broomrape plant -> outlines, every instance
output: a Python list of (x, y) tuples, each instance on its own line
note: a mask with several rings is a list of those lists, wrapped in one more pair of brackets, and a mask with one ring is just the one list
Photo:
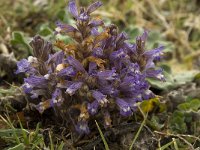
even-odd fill
[[(103, 4), (97, 1), (86, 8), (78, 8), (74, 0), (69, 1), (68, 9), (76, 22), (77, 23), (73, 26), (60, 22), (56, 22), (55, 34), (61, 34), (69, 36), (73, 39), (73, 43), (67, 44), (58, 39), (54, 44), (46, 41), (39, 36), (34, 37), (30, 44), (33, 50), (33, 56), (29, 56), (28, 59), (23, 59), (17, 63), (18, 68), (16, 73), (24, 73), (28, 76), (24, 80), (23, 88), (25, 93), (29, 95), (33, 99), (38, 99), (40, 102), (35, 107), (41, 114), (47, 109), (53, 109), (62, 113), (66, 113), (66, 118), (72, 122), (75, 130), (82, 134), (90, 134), (90, 129), (88, 123), (96, 117), (94, 116), (99, 116), (103, 118), (105, 128), (110, 127), (114, 118), (112, 118), (113, 113), (118, 113), (123, 116), (131, 116), (136, 108), (136, 103), (156, 97), (150, 89), (149, 91), (150, 86), (146, 78), (154, 78), (160, 80), (165, 81), (164, 77), (162, 73), (162, 69), (157, 69), (155, 65), (155, 61), (159, 61), (162, 57), (163, 46), (150, 50), (145, 50), (145, 43), (149, 32), (145, 30), (143, 34), (137, 37), (134, 44), (129, 43), (127, 34), (123, 32), (119, 32), (117, 27), (113, 24), (105, 25), (103, 21), (99, 17), (95, 18), (90, 15)], [(77, 115), (72, 115), (71, 109), (78, 109)], [(60, 49), (60, 51), (55, 52), (54, 46)], [(61, 112), (61, 108), (66, 110)]]

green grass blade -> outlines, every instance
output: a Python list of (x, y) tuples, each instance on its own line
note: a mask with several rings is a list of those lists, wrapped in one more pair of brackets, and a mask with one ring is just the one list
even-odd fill
[(173, 142), (174, 142), (174, 146), (175, 150), (179, 150), (177, 143), (175, 138), (172, 138)]
[[(13, 135), (14, 135), (15, 139), (16, 140), (17, 144), (20, 144), (21, 142), (20, 142), (20, 138), (17, 135), (15, 131), (16, 130), (12, 123), (10, 119), (8, 116), (6, 116), (6, 119), (3, 116), (0, 115), (0, 117), (13, 130)], [(7, 120), (6, 120), (7, 119)]]
[(145, 125), (148, 114), (148, 113), (145, 114), (142, 109), (141, 109), (139, 105), (138, 104), (138, 109), (139, 109), (144, 119), (140, 126), (140, 127), (135, 136), (133, 140), (129, 149), (130, 150), (134, 149), (133, 148), (133, 144), (134, 146), (135, 142), (137, 139), (144, 125)]
[(26, 134), (30, 133), (28, 132), (24, 129), (0, 129), (0, 137), (8, 137), (15, 132), (19, 137), (22, 133), (22, 132), (26, 132)]
[(175, 142), (173, 141), (170, 142), (159, 148), (156, 150), (163, 150), (167, 148)]
[(50, 145), (50, 150), (54, 150), (54, 145), (50, 131), (49, 132)]
[[(40, 138), (39, 131), (40, 127), (40, 123), (39, 124), (38, 122), (35, 130), (32, 135), (29, 135), (29, 140), (33, 142), (31, 143), (35, 143), (36, 140), (37, 142), (38, 138), (39, 136)], [(33, 137), (32, 138), (32, 136), (33, 136)]]
[(105, 139), (105, 138), (96, 120), (95, 121), (95, 122), (99, 132), (104, 144), (105, 148), (105, 150), (110, 150), (106, 140)]
[(27, 132), (25, 132), (23, 126), (19, 117), (20, 116), (17, 116), (19, 121), (20, 127), (22, 129), (22, 133), (25, 145), (29, 145), (30, 143)]
[(133, 144), (134, 146), (135, 142), (137, 139), (144, 125), (145, 125), (146, 119), (144, 119), (141, 125), (140, 126), (140, 127), (135, 136), (133, 140), (129, 149), (130, 150), (134, 149), (133, 148)]
[(31, 143), (32, 147), (31, 145), (31, 150), (40, 149), (38, 145), (42, 145), (44, 147), (45, 144), (44, 143), (43, 137), (40, 138), (39, 136), (38, 139), (35, 140), (34, 143)]
[(58, 147), (58, 150), (63, 150), (64, 144), (63, 140)]
[(25, 145), (22, 143), (19, 144), (13, 147), (8, 149), (9, 150), (25, 150)]

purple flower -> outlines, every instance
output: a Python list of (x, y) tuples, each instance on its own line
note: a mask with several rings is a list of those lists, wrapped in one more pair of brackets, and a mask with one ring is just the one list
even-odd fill
[(72, 66), (70, 66), (68, 67), (63, 69), (56, 74), (61, 77), (66, 76), (67, 76), (71, 77), (76, 75), (76, 73)]
[(145, 52), (144, 55), (150, 59), (151, 58), (154, 60), (158, 60), (158, 62), (161, 58), (163, 54), (163, 52), (162, 52), (164, 48), (164, 46), (161, 46), (152, 50), (150, 50)]
[(91, 20), (88, 25), (89, 26), (92, 28), (92, 27), (96, 27), (104, 24), (104, 22), (103, 21), (99, 19), (94, 19), (96, 20)]
[(103, 49), (99, 47), (95, 48), (93, 50), (93, 55), (98, 57), (102, 57), (104, 53), (103, 54)]
[(88, 111), (91, 115), (95, 115), (96, 114), (98, 110), (99, 104), (97, 100), (93, 101), (92, 103), (88, 103), (87, 107)]
[(30, 43), (30, 45), (33, 49), (33, 54), (38, 60), (43, 62), (47, 61), (49, 55), (53, 50), (53, 48), (52, 43), (46, 41), (39, 36), (37, 34), (37, 37), (36, 35)]
[(90, 132), (88, 125), (88, 122), (86, 121), (79, 121), (75, 126), (76, 131), (80, 134), (89, 134)]
[(117, 73), (116, 75), (116, 70), (114, 69), (110, 70), (100, 71), (97, 73), (97, 75), (99, 79), (108, 80), (112, 80), (116, 79)]
[(119, 90), (114, 87), (114, 86), (110, 84), (105, 84), (107, 85), (102, 85), (100, 88), (101, 92), (104, 94), (108, 95), (112, 97), (116, 97), (119, 93)]
[(163, 81), (165, 81), (164, 75), (162, 74), (163, 70), (164, 69), (159, 69), (157, 70), (153, 69), (149, 69), (147, 70), (146, 71), (146, 77), (153, 78)]
[(101, 5), (102, 7), (102, 3), (98, 1), (90, 5), (87, 9), (87, 13), (90, 14), (100, 7)]
[(151, 68), (155, 68), (155, 63), (154, 63), (152, 58), (149, 58), (146, 63), (145, 70), (147, 70)]
[(55, 29), (57, 33), (64, 33), (75, 32), (73, 33), (78, 32), (78, 30), (72, 26), (70, 25), (64, 24), (58, 21), (56, 23), (57, 28)]
[(144, 91), (142, 95), (143, 99), (146, 100), (150, 99), (155, 97), (155, 96), (151, 90), (148, 89)]
[(52, 95), (51, 104), (51, 106), (57, 105), (58, 106), (62, 105), (61, 104), (64, 100), (64, 98), (62, 96), (62, 90), (58, 88), (56, 88)]
[(87, 12), (84, 12), (80, 13), (80, 14), (77, 19), (78, 19), (84, 22), (85, 20), (85, 22), (89, 20), (89, 16), (88, 16)]
[(72, 83), (66, 90), (66, 94), (67, 92), (70, 96), (74, 95), (75, 92), (80, 88), (81, 88), (82, 84), (84, 83), (81, 82), (76, 82)]
[(140, 37), (142, 41), (146, 41), (148, 36), (149, 31), (146, 30), (145, 29), (143, 33), (141, 37), (140, 35)]
[(33, 87), (35, 87), (44, 88), (48, 86), (47, 83), (48, 83), (46, 79), (44, 78), (46, 77), (40, 76), (31, 76), (29, 77), (24, 79), (24, 82), (28, 84)]
[(24, 59), (20, 60), (18, 63), (17, 61), (17, 66), (18, 68), (16, 72), (15, 71), (16, 74), (20, 73), (24, 73), (30, 71), (31, 68), (30, 63), (30, 61), (29, 63), (27, 59)]
[(126, 76), (122, 81), (120, 85), (120, 90), (124, 92), (123, 93), (127, 94), (131, 94), (132, 92), (132, 95), (136, 95), (135, 94), (140, 92), (147, 88), (148, 86), (147, 82), (145, 80), (145, 76), (143, 75), (138, 75), (138, 74), (134, 76)]
[(70, 13), (76, 18), (78, 17), (78, 10), (76, 4), (74, 0), (70, 0), (69, 3), (68, 8)]
[(49, 56), (47, 63), (47, 64), (51, 65), (52, 64), (56, 65), (56, 66), (62, 63), (64, 58), (64, 52), (63, 51), (59, 51), (55, 53), (54, 54)]
[(126, 56), (126, 52), (122, 49), (119, 49), (119, 50), (112, 52), (110, 56), (111, 60), (116, 60), (116, 58), (118, 62), (120, 58), (124, 58)]
[(79, 13), (76, 5), (76, 4), (74, 0), (70, 0), (69, 5), (69, 11), (73, 16), (74, 17), (79, 20), (84, 22), (85, 20), (85, 22), (89, 21), (90, 15), (92, 12), (93, 12), (103, 4), (100, 2), (96, 2), (90, 5), (87, 9), (88, 10), (81, 9)]
[(136, 74), (140, 74), (141, 73), (140, 70), (140, 66), (136, 63), (130, 63), (128, 67), (128, 73), (130, 73), (132, 75)]
[(90, 74), (95, 73), (95, 72), (97, 68), (97, 64), (93, 62), (90, 62), (89, 64), (89, 68), (88, 73)]
[(120, 114), (124, 116), (128, 116), (132, 115), (132, 112), (130, 104), (129, 104), (124, 100), (120, 98), (116, 98), (116, 102), (118, 106), (120, 109)]
[(142, 99), (142, 94), (138, 93), (140, 94), (135, 95), (133, 99), (135, 103), (136, 102), (140, 102), (144, 99)]
[(94, 27), (92, 27), (90, 33), (91, 31), (91, 35), (96, 36), (97, 36), (101, 33), (98, 32), (98, 28)]
[[(147, 78), (153, 78), (164, 81), (164, 77), (162, 73), (162, 69), (156, 69), (155, 61), (160, 60), (163, 53), (162, 46), (149, 51), (145, 51), (145, 45), (148, 35), (148, 31), (144, 31), (142, 35), (137, 37), (135, 44), (130, 44), (127, 40), (129, 39), (126, 33), (119, 33), (117, 26), (113, 25), (104, 25), (103, 19), (93, 18), (91, 14), (103, 4), (99, 1), (92, 4), (87, 8), (77, 7), (75, 0), (69, 0), (69, 11), (76, 21), (75, 26), (70, 25), (59, 22), (56, 23), (57, 27), (55, 32), (70, 36), (74, 42), (67, 44), (61, 40), (54, 45), (63, 51), (54, 51), (52, 43), (45, 40), (38, 36), (34, 37), (30, 44), (33, 49), (34, 56), (31, 56), (27, 59), (23, 59), (17, 63), (18, 68), (16, 73), (24, 72), (28, 75), (24, 80), (23, 88), (25, 93), (29, 94), (33, 100), (37, 98), (38, 104), (35, 106), (41, 114), (47, 109), (56, 107), (58, 112), (64, 110), (70, 110), (67, 116), (66, 120), (71, 120), (75, 127), (75, 130), (81, 134), (89, 134), (88, 122), (93, 118), (99, 119), (99, 117), (104, 118), (104, 127), (106, 128), (111, 126), (112, 121), (116, 123), (116, 118), (114, 113), (119, 109), (121, 116), (128, 116), (132, 115), (137, 103), (141, 101), (150, 99), (156, 97), (151, 90)], [(66, 105), (62, 105), (65, 99), (71, 99), (70, 101), (66, 101)], [(97, 115), (94, 117), (91, 115)]]
[(83, 66), (79, 61), (75, 59), (71, 56), (68, 56), (67, 60), (69, 64), (73, 66), (77, 71), (80, 71), (85, 72), (85, 70)]
[(24, 83), (22, 86), (22, 87), (24, 91), (24, 92), (28, 94), (29, 93), (33, 90), (33, 86), (27, 83)]
[(116, 41), (118, 47), (119, 46), (126, 44), (123, 42), (127, 40), (128, 40), (128, 35), (124, 32), (123, 32), (119, 34)]
[(98, 102), (101, 106), (107, 105), (108, 101), (107, 97), (106, 99), (107, 96), (98, 91), (94, 91), (93, 90), (92, 95)]

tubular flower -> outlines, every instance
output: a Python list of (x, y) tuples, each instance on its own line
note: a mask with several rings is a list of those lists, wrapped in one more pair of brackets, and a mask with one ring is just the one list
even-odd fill
[(105, 25), (102, 19), (98, 17), (93, 17), (91, 14), (103, 4), (97, 1), (86, 8), (78, 8), (74, 0), (70, 0), (68, 10), (76, 22), (74, 26), (60, 22), (56, 22), (56, 33), (71, 37), (74, 41), (67, 45), (63, 41), (58, 39), (54, 45), (61, 50), (56, 52), (51, 42), (46, 41), (39, 36), (34, 37), (30, 44), (33, 49), (34, 56), (31, 56), (27, 59), (23, 59), (17, 63), (17, 74), (24, 73), (27, 75), (22, 86), (25, 93), (33, 99), (38, 99), (38, 104), (34, 105), (41, 114), (47, 109), (52, 109), (64, 114), (60, 116), (67, 116), (66, 120), (71, 120), (69, 124), (73, 122), (74, 130), (81, 134), (89, 134), (90, 130), (90, 122), (95, 117), (99, 117), (103, 118), (105, 128), (112, 126), (112, 122), (118, 122), (112, 120), (114, 115), (131, 116), (135, 110), (136, 103), (144, 100), (148, 100), (156, 96), (149, 88), (150, 88), (147, 78), (153, 78), (159, 80), (166, 81), (162, 73), (162, 69), (156, 67), (155, 62), (161, 60), (163, 55), (163, 46), (150, 50), (145, 50), (145, 44), (148, 37), (148, 31), (145, 30), (143, 34), (137, 37), (134, 45), (128, 42), (129, 36), (124, 32), (120, 33), (115, 25)]

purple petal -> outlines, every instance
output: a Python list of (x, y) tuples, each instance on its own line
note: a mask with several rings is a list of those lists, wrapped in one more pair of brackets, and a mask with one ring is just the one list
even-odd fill
[(81, 82), (76, 82), (72, 84), (67, 88), (66, 93), (68, 93), (71, 97), (80, 87), (81, 89), (81, 87), (83, 83)]
[(136, 44), (132, 44), (125, 42), (123, 46), (124, 46), (130, 56), (132, 55), (136, 55), (137, 54), (136, 49)]
[(93, 51), (93, 55), (97, 57), (102, 57), (104, 53), (103, 54), (103, 49), (99, 47), (98, 48), (94, 48)]
[(95, 100), (94, 102), (90, 103), (88, 103), (87, 108), (89, 113), (92, 115), (96, 114), (98, 110), (99, 105), (98, 101)]
[(146, 70), (146, 76), (151, 78), (155, 78), (161, 80), (161, 81), (165, 81), (165, 80), (163, 73), (162, 75), (163, 69), (153, 70), (155, 69), (150, 69)]
[(98, 91), (93, 91), (92, 94), (93, 97), (97, 100), (99, 104), (103, 105), (108, 103), (108, 100), (106, 98), (107, 96)]
[(47, 86), (48, 81), (42, 76), (31, 76), (29, 77), (24, 79), (24, 82), (32, 86), (32, 87), (47, 88), (48, 84)]
[(141, 37), (142, 42), (143, 41), (146, 41), (148, 37), (148, 33), (150, 33), (146, 30), (145, 29)]
[(116, 75), (116, 70), (112, 69), (114, 70), (110, 70), (100, 71), (98, 72), (97, 75), (99, 78), (100, 79), (107, 80), (111, 80), (116, 79), (117, 73)]
[(140, 74), (140, 68), (138, 64), (136, 63), (130, 63), (128, 67), (128, 72), (131, 73), (136, 74)]
[(146, 29), (143, 34), (141, 35), (143, 36), (138, 36), (136, 39), (136, 49), (138, 54), (142, 54), (144, 52), (145, 44), (146, 41), (148, 36), (148, 32)]
[(88, 122), (86, 121), (79, 121), (75, 126), (76, 131), (80, 134), (89, 134), (90, 132), (88, 125)]
[(49, 58), (47, 62), (49, 64), (55, 64), (56, 66), (62, 63), (64, 58), (64, 52), (63, 51), (59, 51), (55, 53), (54, 54), (49, 56)]
[(134, 96), (133, 100), (135, 101), (133, 102), (140, 102), (144, 99), (142, 99), (142, 95), (139, 93), (138, 95)]
[(128, 35), (124, 32), (123, 32), (119, 34), (117, 38), (117, 45), (119, 45), (123, 44), (125, 40), (128, 40)]
[(93, 62), (90, 62), (89, 65), (89, 69), (88, 73), (90, 74), (94, 73), (94, 72), (97, 68), (97, 64)]
[(58, 21), (56, 23), (57, 28), (55, 29), (57, 33), (63, 32), (62, 33), (76, 32), (79, 31), (77, 29), (70, 25), (62, 23)]
[(31, 66), (30, 65), (30, 61), (29, 63), (27, 59), (23, 59), (21, 60), (18, 62), (17, 61), (17, 66), (18, 68), (16, 72), (15, 71), (16, 74), (24, 72), (22, 73), (24, 73), (30, 70)]
[(120, 84), (120, 91), (122, 91), (125, 95), (129, 96), (127, 95), (135, 95), (146, 89), (148, 86), (148, 84), (146, 80), (145, 81), (145, 76), (141, 74), (141, 75), (139, 74), (137, 74), (133, 76), (126, 76), (122, 81)]
[(117, 104), (120, 109), (120, 114), (124, 116), (128, 116), (132, 115), (132, 113), (130, 105), (124, 100), (120, 98), (117, 98), (116, 101)]
[(78, 17), (78, 10), (76, 4), (74, 0), (70, 0), (68, 8), (70, 13), (76, 18)]
[(22, 85), (22, 87), (25, 93), (29, 93), (33, 90), (33, 86), (27, 83), (26, 83)]
[(103, 25), (104, 22), (102, 20), (98, 19), (95, 19), (97, 20), (92, 20), (90, 21), (88, 27), (89, 25), (92, 29), (92, 27), (96, 27), (102, 25)]
[(112, 52), (110, 56), (111, 60), (113, 60), (117, 59), (117, 60), (121, 58), (124, 58), (126, 55), (125, 51), (123, 49), (119, 49), (119, 50)]
[(89, 14), (93, 12), (101, 6), (102, 6), (102, 3), (98, 1), (92, 4), (88, 7), (87, 12)]
[(77, 71), (80, 71), (85, 72), (85, 69), (84, 69), (82, 64), (77, 60), (71, 56), (68, 56), (67, 60), (69, 64), (73, 66), (75, 68), (76, 68)]
[(76, 75), (76, 72), (74, 70), (72, 66), (70, 66), (68, 67), (63, 69), (56, 74), (61, 77), (65, 76), (69, 76), (72, 77)]
[(97, 36), (101, 33), (99, 33), (97, 28), (95, 27), (94, 26), (91, 30), (91, 35)]
[(109, 95), (115, 97), (119, 94), (119, 91), (116, 89), (111, 85), (104, 85), (100, 87), (101, 92), (104, 94)]
[(51, 106), (54, 106), (56, 104), (58, 106), (62, 105), (61, 104), (64, 100), (62, 96), (62, 90), (58, 88), (56, 88), (52, 95), (51, 104)]
[(86, 12), (82, 12), (84, 13), (81, 13), (78, 17), (79, 20), (84, 21), (88, 21), (89, 19), (89, 17), (87, 13)]
[(145, 70), (152, 68), (156, 67), (155, 66), (155, 63), (152, 61), (154, 60), (149, 58), (147, 61), (145, 68)]
[(158, 60), (158, 62), (161, 58), (163, 54), (163, 52), (162, 52), (164, 48), (164, 46), (161, 46), (152, 50), (147, 51), (143, 54), (149, 58), (152, 58), (154, 60)]
[(148, 89), (144, 91), (142, 95), (143, 99), (146, 100), (150, 99), (155, 97), (155, 96), (151, 90)]
[(39, 60), (44, 62), (47, 61), (49, 55), (52, 51), (53, 49), (53, 47), (52, 43), (45, 41), (44, 39), (37, 35), (37, 37), (36, 35), (30, 43), (30, 45), (33, 49), (33, 55)]

